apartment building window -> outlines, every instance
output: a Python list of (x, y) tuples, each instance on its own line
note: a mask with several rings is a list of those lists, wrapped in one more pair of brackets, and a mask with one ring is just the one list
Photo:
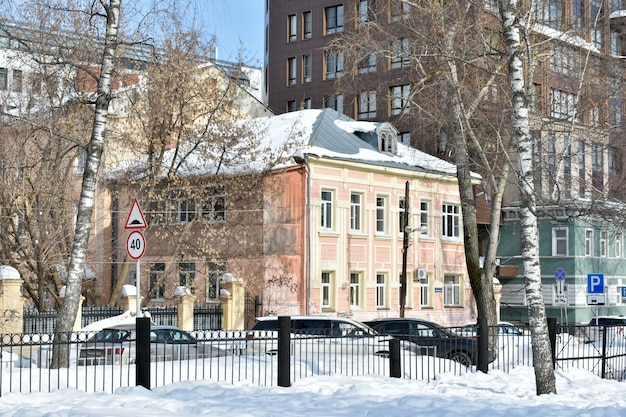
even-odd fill
[(585, 256), (588, 257), (592, 257), (594, 254), (594, 230), (592, 229), (586, 229), (585, 232)]
[(555, 29), (559, 29), (561, 27), (563, 10), (562, 0), (545, 0), (543, 1), (538, 1), (535, 6), (535, 17), (537, 22), (545, 24)]
[(603, 190), (603, 148), (602, 144), (596, 143), (592, 143), (591, 158), (591, 165), (592, 186), (597, 190)]
[(390, 87), (391, 106), (391, 115), (398, 115), (408, 113), (410, 105), (410, 85), (401, 85), (399, 86), (394, 86)]
[(615, 235), (614, 250), (615, 254), (615, 258), (622, 258), (623, 256), (623, 233), (621, 232), (616, 232)]
[(444, 275), (444, 307), (457, 307), (461, 305), (461, 292), (460, 277), (457, 275)]
[(422, 200), (420, 203), (420, 229), (425, 231), (425, 236), (430, 236), (430, 220), (429, 222), (430, 216), (430, 202)]
[(563, 187), (568, 197), (571, 196), (572, 178), (571, 171), (572, 167), (570, 147), (570, 141), (569, 137), (565, 137), (564, 141), (563, 162), (562, 160), (563, 168)]
[(325, 34), (331, 34), (343, 32), (343, 5), (334, 5), (336, 6), (326, 7), (325, 10)]
[(350, 198), (351, 196), (350, 209), (350, 231), (362, 231), (362, 194), (357, 192), (352, 192)]
[(0, 90), (7, 90), (8, 88), (8, 69), (6, 68), (0, 68)]
[(289, 86), (297, 84), (296, 83), (296, 58), (292, 57), (287, 59), (287, 70), (288, 78), (287, 82)]
[(375, 0), (360, 0), (358, 3), (358, 11), (359, 19), (361, 24), (367, 24), (375, 22), (376, 18), (375, 13)]
[(12, 73), (12, 77), (11, 90), (15, 92), (22, 92), (23, 84), (23, 72), (20, 70), (13, 70)]
[(357, 108), (358, 115), (358, 119), (368, 119), (376, 117), (376, 91), (366, 91), (360, 93), (358, 99), (358, 110)]
[(311, 109), (311, 98), (304, 98), (302, 101), (302, 108), (305, 109)]
[(329, 190), (321, 190), (321, 227), (325, 229), (332, 229), (332, 224), (333, 202), (333, 192)]
[(609, 122), (613, 128), (621, 129), (623, 111), (622, 113), (623, 100), (620, 91), (614, 91), (613, 96), (609, 98)]
[(611, 177), (620, 176), (622, 171), (622, 163), (621, 165), (622, 157), (622, 150), (618, 148), (612, 147), (608, 147), (608, 172)]
[(302, 20), (303, 36), (302, 34), (303, 39), (311, 39), (312, 35), (312, 12), (310, 11), (306, 11), (302, 13)]
[(608, 256), (608, 231), (604, 230), (600, 230), (600, 257), (604, 258)]
[(376, 308), (387, 308), (386, 291), (386, 275), (380, 273), (376, 275)]
[(584, 10), (583, 5), (583, 0), (572, 0), (572, 24), (575, 29), (579, 29), (582, 28), (583, 22), (583, 14)]
[(603, 15), (602, 8), (602, 0), (590, 0), (589, 6), (590, 10), (590, 36), (592, 44), (599, 49), (602, 47), (602, 37), (603, 33), (602, 26), (603, 24), (602, 19)]
[(585, 143), (582, 141), (578, 141), (578, 167), (579, 187), (578, 189), (580, 197), (584, 197), (586, 190), (586, 180), (585, 157)]
[(420, 295), (420, 306), (423, 307), (429, 307), (430, 305), (430, 293), (429, 279), (427, 275), (425, 279), (420, 279), (419, 285)]
[(407, 225), (405, 217), (406, 209), (406, 200), (404, 196), (400, 196), (399, 199), (398, 203), (399, 211), (399, 232), (401, 236), (402, 236), (405, 231), (405, 229)]
[(573, 73), (576, 74), (580, 68), (580, 58), (576, 50), (563, 44), (551, 44), (550, 65), (551, 70), (558, 73), (565, 74)]
[(387, 233), (386, 217), (387, 219), (387, 204), (386, 197), (382, 196), (376, 196), (376, 232), (380, 234), (381, 233)]
[(87, 160), (87, 152), (85, 151), (81, 151), (77, 157), (75, 161), (75, 173), (81, 175), (84, 173), (84, 170), (86, 166)]
[(361, 308), (361, 274), (353, 271), (350, 275), (349, 299), (349, 303), (351, 308)]
[(552, 88), (551, 87), (550, 93), (551, 117), (561, 119), (569, 119), (574, 117), (575, 113), (575, 98), (574, 94)]
[(304, 55), (302, 58), (303, 83), (310, 83), (311, 81), (311, 55)]
[(321, 286), (320, 290), (321, 300), (321, 309), (332, 309), (332, 272), (322, 272), (321, 277)]
[(181, 262), (178, 264), (179, 274), (179, 285), (193, 290), (195, 288), (196, 266), (195, 262)]
[(287, 103), (287, 112), (295, 112), (297, 109), (296, 101), (294, 100), (289, 100)]
[(458, 205), (450, 204), (442, 204), (442, 237), (449, 239), (455, 239), (455, 240), (460, 238), (460, 210)]
[(400, 143), (408, 145), (410, 144), (410, 132), (399, 132), (396, 139), (398, 143)]
[(226, 270), (226, 262), (223, 260), (216, 261), (209, 261), (207, 265), (207, 300), (217, 300), (219, 297), (219, 283), (221, 278), (224, 274)]
[(330, 50), (325, 52), (325, 79), (334, 79), (339, 77), (343, 71), (344, 67), (344, 56), (343, 52)]
[(410, 46), (408, 38), (401, 38), (393, 41), (392, 48), (393, 54), (391, 58), (391, 68), (394, 69), (405, 67), (408, 67), (410, 64)]
[(360, 61), (358, 66), (359, 70), (359, 73), (363, 74), (366, 73), (371, 73), (376, 71), (376, 55), (374, 54), (370, 54), (369, 56), (365, 58)]
[(568, 256), (568, 229), (566, 228), (557, 227), (552, 229), (552, 256)]
[(402, 0), (391, 0), (391, 15), (392, 21), (398, 21), (404, 19), (408, 17), (410, 12), (410, 8), (409, 4)]
[(291, 42), (295, 42), (297, 39), (297, 22), (296, 15), (289, 15), (288, 18), (288, 41)]
[(556, 165), (556, 150), (555, 137), (554, 133), (548, 133), (547, 138), (547, 161), (549, 178), (551, 187), (555, 183)]
[(224, 187), (217, 186), (213, 187), (208, 186), (202, 189), (190, 187), (156, 191), (152, 199), (148, 201), (146, 216), (149, 224), (154, 225), (164, 225), (190, 222), (199, 218), (200, 222), (211, 223), (219, 223), (224, 221), (225, 217), (225, 191)]
[(341, 113), (343, 113), (343, 95), (336, 95), (331, 96), (328, 96), (324, 98), (324, 107), (333, 109)]
[(165, 292), (165, 281), (164, 277), (165, 269), (165, 263), (159, 262), (151, 262), (149, 265), (149, 273), (150, 291), (152, 294), (152, 300), (163, 300)]

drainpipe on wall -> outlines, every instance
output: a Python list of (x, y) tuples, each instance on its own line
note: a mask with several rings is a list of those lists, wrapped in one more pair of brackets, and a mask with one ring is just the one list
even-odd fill
[(304, 154), (304, 160), (305, 172), (307, 188), (306, 193), (305, 210), (306, 210), (305, 233), (304, 237), (306, 244), (306, 260), (307, 264), (306, 269), (306, 301), (305, 314), (310, 314), (310, 292), (311, 286), (310, 282), (311, 272), (311, 253), (310, 249), (311, 245), (310, 238), (310, 222), (311, 216), (310, 209), (311, 211), (310, 203), (311, 183), (311, 179), (309, 173), (308, 155)]

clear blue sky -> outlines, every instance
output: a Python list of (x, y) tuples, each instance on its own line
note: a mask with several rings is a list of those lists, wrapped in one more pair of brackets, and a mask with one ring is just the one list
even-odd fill
[(218, 58), (226, 60), (236, 60), (238, 52), (242, 46), (245, 50), (243, 56), (246, 63), (253, 65), (261, 66), (263, 62), (264, 50), (265, 0), (195, 0), (199, 3), (213, 3), (202, 8), (201, 13), (207, 18), (204, 22), (208, 31), (216, 35), (218, 46)]

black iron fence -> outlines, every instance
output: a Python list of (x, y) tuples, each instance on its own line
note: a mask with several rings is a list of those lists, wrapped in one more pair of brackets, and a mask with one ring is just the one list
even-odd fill
[[(477, 372), (477, 365), (462, 363), (461, 357), (451, 358), (441, 354), (441, 343), (432, 342), (419, 344), (399, 343), (397, 355), (389, 345), (391, 338), (384, 339), (385, 347), (372, 349), (372, 341), (364, 337), (328, 335), (299, 335), (287, 332), (287, 351), (281, 354), (278, 332), (256, 333), (253, 338), (248, 331), (199, 330), (192, 332), (193, 340), (154, 340), (151, 346), (148, 381), (151, 388), (183, 380), (243, 381), (263, 385), (278, 385), (280, 375), (283, 385), (314, 375), (354, 375), (375, 374), (430, 381), (443, 373)], [(72, 333), (62, 339), (70, 352), (69, 366), (51, 370), (52, 338), (49, 334), (3, 335), (1, 341), (0, 393), (45, 391), (70, 388), (92, 392), (104, 391), (111, 392), (119, 387), (135, 385), (137, 380), (136, 345), (132, 338), (100, 340), (91, 333)], [(601, 377), (623, 381), (626, 377), (626, 337), (624, 328), (616, 326), (570, 326), (557, 329), (554, 346), (555, 368), (566, 372), (571, 369), (585, 369)], [(489, 338), (496, 358), (488, 364), (488, 370), (498, 369), (508, 373), (513, 368), (532, 365), (531, 337), (527, 330), (517, 328), (520, 332), (509, 332), (495, 327), (489, 329)], [(450, 329), (468, 339), (479, 338), (478, 332), (471, 328)]]
[[(40, 311), (32, 307), (25, 307), (23, 314), (24, 321), (23, 330), (24, 334), (50, 334), (54, 332), (54, 327), (57, 311), (53, 309)], [(222, 322), (223, 310), (221, 305), (211, 305), (207, 306), (194, 306), (194, 329), (203, 329), (218, 330), (222, 328)], [(82, 307), (82, 315), (81, 328), (95, 322), (122, 314), (123, 310), (119, 307), (110, 307), (103, 306), (99, 307)], [(178, 311), (177, 307), (148, 307), (143, 310), (149, 313), (152, 320), (156, 324), (178, 326)]]

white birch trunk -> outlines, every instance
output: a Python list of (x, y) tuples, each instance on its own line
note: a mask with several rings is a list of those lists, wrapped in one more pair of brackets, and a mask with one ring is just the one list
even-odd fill
[(106, 32), (96, 99), (94, 118), (91, 137), (87, 147), (87, 159), (84, 171), (71, 255), (69, 265), (64, 303), (59, 308), (55, 325), (55, 343), (53, 353), (53, 367), (66, 367), (69, 363), (68, 346), (56, 343), (63, 334), (72, 331), (77, 315), (80, 302), (85, 261), (87, 252), (99, 169), (105, 141), (109, 103), (111, 98), (111, 77), (113, 72), (115, 55), (118, 42), (118, 34), (121, 0), (111, 0), (101, 3), (105, 10), (106, 20)]
[(524, 67), (521, 57), (521, 41), (518, 2), (514, 0), (499, 0), (500, 9), (507, 52), (509, 76), (509, 81), (512, 92), (513, 116), (513, 126), (519, 161), (518, 184), (520, 190), (522, 254), (524, 269), (526, 294), (532, 342), (533, 361), (536, 381), (536, 390), (538, 395), (556, 393), (556, 388), (546, 316), (542, 293), (537, 219), (535, 215), (536, 209), (536, 199), (533, 180), (534, 171), (532, 153), (532, 139), (530, 135), (527, 99), (525, 91), (525, 82)]

